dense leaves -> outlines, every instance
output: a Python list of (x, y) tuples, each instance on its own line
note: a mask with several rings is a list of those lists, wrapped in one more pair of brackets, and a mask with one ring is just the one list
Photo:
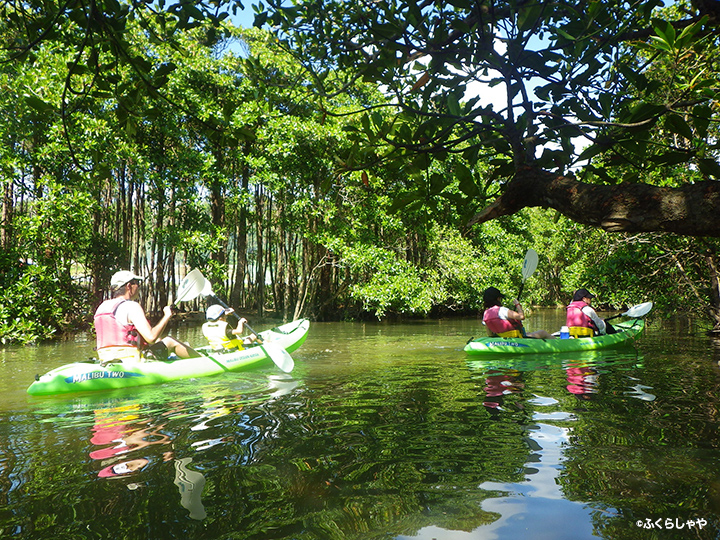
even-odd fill
[[(495, 11), (460, 1), (421, 10), (411, 3), (350, 6), (344, 3), (306, 4), (265, 13), (287, 39), (281, 42), (265, 31), (235, 29), (206, 6), (105, 5), (95, 21), (81, 4), (39, 6), (3, 4), (7, 19), (0, 27), (3, 45), (0, 162), (4, 187), (2, 235), (7, 280), (1, 320), (7, 340), (29, 341), (54, 336), (87, 323), (114, 270), (127, 267), (147, 276), (144, 303), (151, 314), (171, 299), (179, 279), (191, 267), (201, 267), (219, 293), (249, 315), (324, 319), (477, 313), (483, 289), (492, 284), (511, 294), (519, 288), (522, 257), (529, 246), (541, 253), (541, 265), (524, 290), (528, 302), (562, 306), (576, 286), (596, 288), (606, 306), (618, 308), (650, 298), (671, 310), (692, 300), (717, 317), (716, 242), (647, 236), (613, 238), (544, 211), (524, 212), (468, 228), (468, 221), (486, 206), (508, 194), (518, 167), (530, 164), (565, 171), (592, 156), (582, 175), (587, 183), (614, 183), (632, 178), (668, 188), (701, 180), (713, 170), (715, 128), (711, 84), (713, 47), (702, 18), (678, 27), (681, 12), (668, 11), (665, 24), (649, 4), (629, 13), (622, 4), (593, 5), (584, 19), (575, 17), (572, 4), (554, 12), (541, 5), (499, 5)], [(635, 29), (643, 23), (653, 32), (618, 41), (618, 28)], [(31, 263), (32, 279), (13, 270), (19, 264)], [(589, 147), (578, 142), (580, 134), (594, 142)], [(488, 102), (490, 91), (505, 90)]]

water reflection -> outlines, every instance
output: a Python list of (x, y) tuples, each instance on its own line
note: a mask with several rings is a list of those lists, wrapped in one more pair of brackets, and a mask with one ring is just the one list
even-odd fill
[(567, 381), (566, 390), (581, 400), (591, 399), (592, 395), (598, 392), (597, 384), (598, 382), (598, 373), (596, 369), (587, 363), (580, 361), (565, 361), (564, 365)]
[(192, 461), (191, 457), (181, 458), (174, 461), (176, 471), (174, 482), (178, 488), (181, 498), (181, 505), (188, 510), (190, 519), (200, 520), (204, 519), (207, 515), (201, 499), (202, 492), (206, 482), (205, 478), (200, 472), (187, 468)]
[[(490, 412), (491, 416), (496, 417), (498, 412), (503, 410), (506, 396), (521, 393), (524, 387), (521, 381), (519, 380), (521, 372), (509, 369), (510, 370), (492, 370), (488, 372), (485, 381), (485, 398), (482, 405)], [(521, 408), (521, 404), (515, 402), (515, 406)]]
[[(602, 537), (643, 540), (651, 536), (633, 526), (640, 519), (703, 517), (714, 524), (693, 537), (715, 537), (720, 513), (720, 405), (720, 371), (702, 342), (658, 333), (638, 350), (632, 349), (475, 363), (462, 353), (463, 342), (476, 330), (477, 322), (444, 321), (391, 325), (317, 323), (307, 343), (293, 355), (297, 365), (291, 376), (268, 370), (94, 396), (78, 396), (54, 400), (23, 399), (23, 406), (8, 405), (0, 423), (0, 536), (37, 540), (60, 538), (166, 538), (276, 540), (404, 539), (477, 540), (516, 538), (586, 539)], [(113, 480), (98, 477), (98, 471), (117, 466)]]

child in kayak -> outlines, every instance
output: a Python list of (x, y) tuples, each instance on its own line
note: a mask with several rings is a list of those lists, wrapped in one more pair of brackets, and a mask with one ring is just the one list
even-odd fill
[(235, 313), (232, 308), (226, 308), (217, 304), (212, 304), (206, 311), (206, 317), (207, 321), (202, 325), (202, 331), (211, 346), (214, 350), (242, 350), (248, 345), (254, 342), (262, 343), (262, 341), (258, 336), (252, 334), (244, 339), (239, 338), (244, 332), (244, 326), (247, 321), (245, 318), (240, 318), (237, 327), (233, 328), (227, 321), (227, 316)]
[(554, 339), (554, 336), (545, 330), (540, 330), (533, 332), (526, 332), (521, 321), (525, 320), (525, 315), (521, 305), (516, 298), (513, 302), (515, 310), (502, 306), (502, 299), (504, 296), (496, 287), (490, 287), (484, 291), (483, 297), (485, 310), (483, 316), (483, 322), (493, 336), (506, 337), (520, 337), (546, 339)]

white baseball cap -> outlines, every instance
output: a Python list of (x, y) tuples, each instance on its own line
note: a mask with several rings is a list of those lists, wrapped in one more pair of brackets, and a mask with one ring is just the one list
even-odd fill
[(226, 310), (222, 306), (217, 304), (213, 304), (207, 308), (206, 313), (206, 318), (211, 321), (217, 320), (225, 314), (226, 314)]
[(141, 280), (145, 279), (141, 276), (139, 276), (130, 271), (126, 270), (122, 270), (117, 272), (112, 276), (110, 285), (112, 289), (118, 288), (126, 284), (134, 279)]

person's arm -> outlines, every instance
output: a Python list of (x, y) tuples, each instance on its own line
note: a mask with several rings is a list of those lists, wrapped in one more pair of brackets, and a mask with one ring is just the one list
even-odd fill
[(598, 316), (594, 309), (589, 306), (585, 306), (582, 310), (584, 314), (591, 318), (596, 327), (601, 335), (606, 334), (606, 324), (604, 320)]
[(172, 315), (172, 310), (170, 306), (165, 306), (163, 309), (164, 314), (162, 319), (152, 328), (141, 306), (137, 303), (133, 303), (129, 308), (128, 313), (128, 321), (135, 326), (139, 333), (148, 344), (153, 344), (159, 339), (163, 332)]
[[(525, 319), (525, 315), (522, 307), (516, 298), (513, 302), (515, 310), (511, 310), (508, 308), (504, 308), (507, 310), (506, 317), (508, 319), (518, 320), (521, 321)], [(502, 317), (502, 313), (498, 313)], [(502, 307), (500, 311), (502, 312)]]
[(235, 335), (242, 335), (244, 332), (244, 324), (248, 321), (244, 318), (239, 318), (238, 324), (236, 328), (231, 331)]

